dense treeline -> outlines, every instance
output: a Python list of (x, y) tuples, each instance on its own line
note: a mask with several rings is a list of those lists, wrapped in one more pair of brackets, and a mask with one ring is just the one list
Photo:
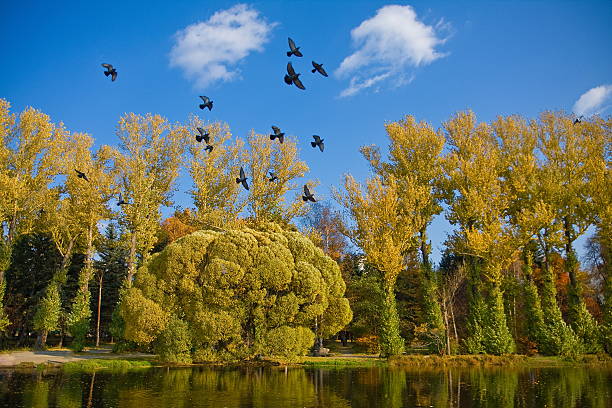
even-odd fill
[[(421, 327), (416, 327), (413, 333), (426, 338), (434, 349), (451, 353), (454, 339), (465, 352), (502, 354), (515, 351), (518, 343), (523, 351), (537, 351), (548, 354), (569, 354), (610, 350), (610, 266), (609, 254), (612, 193), (610, 171), (612, 121), (595, 118), (590, 121), (576, 122), (565, 114), (546, 112), (531, 122), (519, 116), (500, 117), (490, 124), (477, 122), (474, 113), (457, 113), (437, 132), (428, 123), (416, 123), (412, 117), (386, 125), (390, 143), (386, 159), (375, 145), (362, 148), (362, 153), (371, 166), (373, 174), (363, 187), (348, 174), (343, 191), (336, 194), (352, 218), (349, 235), (364, 252), (367, 262), (378, 271), (383, 290), (378, 323), (381, 351), (389, 355), (402, 353), (404, 343), (400, 333), (397, 279), (404, 271), (415, 276), (421, 295)], [(443, 212), (454, 228), (445, 242), (445, 258), (436, 272), (430, 262), (427, 229), (434, 216)], [(584, 282), (573, 243), (591, 227), (595, 229), (597, 274)], [(594, 308), (602, 310), (599, 323), (587, 308), (584, 292), (592, 286), (603, 287)], [(458, 293), (467, 304), (462, 336), (458, 336), (453, 308)], [(561, 309), (557, 283), (560, 274), (568, 276), (565, 310)]]
[[(499, 353), (518, 352), (570, 355), (585, 352), (611, 351), (612, 317), (609, 258), (612, 190), (610, 186), (611, 121), (595, 118), (577, 124), (566, 114), (545, 112), (535, 121), (516, 116), (500, 117), (491, 124), (479, 123), (471, 112), (455, 114), (439, 131), (410, 117), (385, 125), (390, 142), (385, 154), (376, 145), (361, 148), (373, 174), (363, 185), (347, 174), (343, 187), (334, 190), (344, 214), (327, 202), (310, 207), (298, 195), (298, 182), (309, 170), (299, 158), (296, 139), (289, 138), (281, 145), (253, 132), (245, 140), (232, 136), (227, 126), (191, 118), (188, 123), (170, 123), (161, 116), (126, 114), (117, 126), (118, 146), (94, 148), (90, 135), (70, 132), (33, 108), (11, 115), (9, 102), (0, 99), (0, 327), (10, 345), (29, 344), (28, 333), (37, 333), (37, 347), (45, 347), (48, 333), (69, 336), (72, 348), (83, 349), (87, 338), (119, 341), (124, 346), (150, 347), (174, 361), (303, 353), (317, 339), (351, 335), (372, 350), (388, 356), (402, 353), (409, 346), (422, 345), (437, 353)], [(191, 175), (194, 209), (178, 210), (167, 220), (161, 220), (161, 206), (169, 206), (182, 167)], [(441, 264), (432, 264), (428, 230), (433, 218), (444, 215), (454, 227), (447, 239)], [(575, 253), (575, 240), (593, 229), (589, 247), (590, 269), (581, 269)], [(207, 153), (192, 135), (195, 127), (206, 128), (215, 147)], [(246, 195), (234, 181), (241, 165), (249, 169), (251, 191)], [(236, 242), (255, 243), (251, 260), (245, 260)], [(296, 222), (308, 240), (292, 248)], [(206, 230), (178, 243), (170, 244), (198, 230)], [(279, 178), (275, 183), (266, 179), (270, 170)], [(311, 240), (321, 255), (307, 248)], [(311, 254), (299, 262), (297, 254)]]

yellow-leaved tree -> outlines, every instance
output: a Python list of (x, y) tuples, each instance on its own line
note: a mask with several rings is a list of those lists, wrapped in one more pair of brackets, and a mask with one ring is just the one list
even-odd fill
[[(309, 169), (306, 163), (299, 158), (299, 152), (296, 139), (292, 137), (285, 137), (283, 144), (270, 140), (269, 136), (251, 132), (247, 140), (248, 152), (244, 154), (248, 157), (248, 166), (251, 184), (247, 200), (247, 209), (252, 219), (256, 222), (262, 222), (271, 221), (286, 225), (295, 218), (305, 215), (310, 209), (309, 204), (301, 199), (302, 189), (302, 184), (308, 184), (311, 189), (316, 185), (313, 181), (298, 183), (297, 179), (303, 178)], [(270, 171), (277, 177), (274, 181), (270, 181)], [(289, 191), (294, 191), (293, 195)]]
[(119, 150), (116, 154), (116, 170), (118, 178), (119, 191), (123, 200), (127, 203), (121, 207), (120, 222), (125, 228), (128, 250), (128, 268), (126, 285), (130, 287), (135, 274), (138, 260), (143, 261), (148, 257), (155, 242), (160, 223), (160, 206), (171, 206), (171, 197), (174, 190), (174, 184), (179, 175), (179, 171), (183, 156), (190, 134), (184, 126), (172, 125), (162, 116), (148, 114), (144, 116), (130, 113), (119, 119), (118, 134), (120, 141)]
[(486, 124), (477, 124), (475, 115), (471, 112), (463, 112), (456, 115), (444, 124), (447, 133), (450, 150), (443, 163), (446, 174), (447, 202), (449, 206), (448, 220), (459, 227), (446, 242), (455, 252), (463, 255), (468, 261), (468, 271), (470, 306), (467, 326), (469, 334), (465, 342), (466, 348), (471, 353), (487, 353), (500, 354), (514, 351), (514, 343), (508, 328), (504, 311), (503, 294), (501, 287), (503, 269), (514, 257), (513, 234), (504, 221), (509, 197), (504, 191), (500, 180), (503, 169), (499, 145), (491, 127)]
[[(589, 180), (598, 177), (593, 173), (598, 166), (590, 165), (596, 157), (600, 160), (604, 160), (602, 152), (596, 155), (597, 148), (593, 144), (600, 145), (605, 129), (597, 124), (586, 121), (574, 124), (572, 118), (561, 113), (545, 112), (540, 115), (539, 132), (539, 150), (542, 157), (541, 172), (543, 196), (554, 212), (554, 219), (550, 229), (553, 236), (562, 235), (562, 248), (565, 254), (565, 268), (570, 278), (568, 319), (571, 326), (581, 341), (584, 351), (597, 352), (601, 350), (600, 336), (592, 334), (600, 332), (597, 323), (587, 309), (584, 301), (580, 284), (577, 278), (579, 264), (573, 245), (574, 241), (586, 232), (593, 222), (594, 204)], [(558, 245), (558, 241), (552, 245)]]
[(596, 228), (596, 238), (598, 243), (600, 261), (598, 266), (601, 270), (604, 286), (604, 297), (602, 331), (602, 337), (605, 349), (608, 353), (612, 353), (612, 225), (612, 117), (605, 119), (596, 118), (592, 121), (583, 122), (586, 129), (591, 135), (591, 142), (587, 146), (587, 164), (589, 174), (588, 187), (593, 205), (593, 222)]
[(28, 108), (16, 116), (10, 112), (10, 103), (0, 98), (0, 331), (4, 330), (9, 322), (3, 307), (4, 292), (6, 285), (4, 274), (10, 263), (13, 246), (18, 236), (33, 231), (49, 196), (49, 188), (57, 172), (59, 152), (61, 148), (62, 130), (54, 126), (47, 115), (32, 108)]
[(421, 199), (419, 186), (404, 182), (400, 182), (390, 173), (384, 180), (379, 176), (372, 177), (367, 180), (365, 189), (350, 175), (345, 176), (344, 192), (336, 192), (336, 199), (348, 210), (352, 223), (348, 228), (350, 237), (356, 245), (364, 251), (368, 263), (380, 271), (382, 275), (384, 297), (381, 314), (380, 340), (381, 354), (385, 356), (401, 355), (405, 347), (399, 331), (399, 320), (394, 289), (398, 275), (405, 267), (405, 254), (416, 247), (415, 235), (422, 228), (424, 221), (416, 208)]
[(188, 149), (190, 158), (189, 163), (189, 171), (194, 185), (190, 192), (197, 210), (195, 217), (195, 223), (202, 228), (220, 227), (231, 227), (237, 225), (239, 215), (246, 205), (246, 201), (240, 198), (240, 189), (243, 187), (235, 182), (240, 166), (244, 164), (244, 143), (241, 139), (232, 140), (232, 136), (227, 126), (216, 123), (204, 125), (199, 118), (193, 116), (186, 130), (193, 132), (199, 127), (209, 134), (209, 140), (213, 150), (209, 152), (205, 150), (206, 144), (201, 142), (192, 137)]
[[(93, 261), (95, 250), (95, 242), (99, 235), (98, 223), (111, 217), (111, 212), (107, 205), (114, 191), (113, 152), (108, 146), (102, 146), (96, 153), (92, 155), (93, 138), (87, 134), (75, 133), (68, 139), (67, 153), (64, 163), (65, 171), (68, 176), (64, 185), (64, 192), (69, 195), (71, 204), (71, 217), (77, 224), (85, 251), (84, 266), (79, 274), (77, 291), (71, 305), (70, 311), (67, 317), (67, 329), (73, 337), (71, 348), (78, 351), (82, 350), (89, 326), (91, 316), (89, 283), (94, 274)], [(77, 176), (76, 169), (85, 173), (87, 181)]]
[[(492, 126), (500, 142), (503, 167), (501, 177), (503, 190), (509, 201), (507, 213), (509, 226), (513, 231), (515, 238), (512, 250), (520, 250), (524, 278), (522, 295), (525, 306), (527, 338), (536, 345), (538, 352), (550, 355), (568, 355), (574, 353), (576, 342), (574, 333), (564, 321), (556, 298), (557, 292), (552, 268), (547, 264), (550, 253), (548, 246), (555, 235), (550, 232), (550, 226), (554, 224), (555, 215), (552, 207), (545, 199), (541, 169), (537, 153), (539, 124), (535, 121), (528, 122), (519, 116), (498, 117)], [(535, 252), (543, 255), (540, 293), (533, 277), (532, 266), (536, 259)]]
[[(445, 142), (444, 133), (435, 130), (425, 122), (417, 123), (413, 116), (407, 116), (402, 120), (390, 123), (385, 126), (390, 141), (387, 161), (383, 161), (378, 146), (366, 146), (361, 149), (375, 173), (386, 179), (390, 175), (394, 176), (400, 187), (400, 192), (407, 191), (418, 190), (415, 197), (408, 197), (404, 194), (400, 193), (399, 200), (415, 200), (414, 205), (421, 221), (421, 227), (418, 233), (418, 247), (421, 259), (419, 278), (422, 287), (424, 318), (430, 333), (436, 333), (436, 341), (431, 342), (431, 349), (436, 351), (445, 348), (445, 326), (437, 293), (436, 276), (430, 261), (431, 248), (427, 240), (427, 228), (435, 216), (443, 210), (440, 203), (444, 191), (440, 188), (443, 172), (441, 161), (441, 155)], [(447, 343), (446, 351), (450, 352), (450, 345)], [(404, 185), (412, 187), (404, 189)]]

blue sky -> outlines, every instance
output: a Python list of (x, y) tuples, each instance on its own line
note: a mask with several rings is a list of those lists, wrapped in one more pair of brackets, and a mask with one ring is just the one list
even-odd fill
[[(116, 144), (115, 125), (124, 112), (158, 113), (174, 121), (185, 121), (192, 112), (210, 120), (228, 122), (234, 135), (245, 137), (251, 129), (266, 134), (273, 123), (302, 141), (302, 157), (312, 167), (310, 177), (322, 181), (316, 195), (330, 200), (330, 186), (338, 185), (346, 171), (363, 180), (368, 168), (358, 152), (359, 145), (372, 144), (387, 145), (383, 124), (410, 114), (437, 127), (456, 111), (472, 109), (481, 121), (489, 121), (499, 114), (520, 114), (532, 118), (544, 109), (610, 113), (612, 86), (612, 1), (577, 2), (561, 1), (519, 2), (390, 2), (354, 1), (264, 1), (245, 3), (222, 1), (148, 1), (123, 3), (6, 1), (0, 7), (0, 96), (8, 99), (16, 112), (30, 105), (50, 115), (55, 122), (63, 121), (70, 130), (92, 133), (98, 144)], [(303, 91), (283, 84), (288, 36), (294, 38), (306, 56), (292, 59), (307, 89)], [(436, 259), (449, 226), (441, 219), (434, 222), (431, 232)], [(183, 177), (175, 201), (184, 208), (192, 205), (185, 192), (191, 185)], [(114, 63), (120, 75), (114, 84), (102, 74), (101, 62)], [(324, 155), (308, 146), (312, 133), (325, 137), (326, 149)], [(210, 113), (197, 110), (198, 94), (212, 97), (215, 107)], [(331, 77), (325, 78), (310, 73), (310, 60), (323, 63)], [(183, 34), (204, 36), (197, 41)]]

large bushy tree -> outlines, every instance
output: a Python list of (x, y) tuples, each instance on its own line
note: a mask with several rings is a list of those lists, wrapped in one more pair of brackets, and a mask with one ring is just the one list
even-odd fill
[[(351, 311), (344, 295), (345, 287), (338, 265), (299, 232), (287, 231), (275, 224), (265, 223), (256, 229), (244, 228), (221, 231), (215, 230), (202, 230), (179, 239), (155, 255), (141, 267), (131, 288), (125, 292), (121, 306), (121, 315), (125, 323), (125, 338), (140, 344), (154, 344), (167, 359), (188, 360), (203, 360), (225, 358), (248, 358), (258, 354), (292, 355), (305, 353), (315, 340), (312, 331), (316, 326), (320, 336), (329, 336), (341, 330), (351, 319)], [(188, 354), (189, 347), (193, 347), (195, 352)]]

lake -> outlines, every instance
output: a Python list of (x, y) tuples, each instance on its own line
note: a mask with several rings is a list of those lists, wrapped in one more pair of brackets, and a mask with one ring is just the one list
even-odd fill
[(302, 368), (264, 367), (224, 368), (195, 367), (191, 368), (153, 368), (123, 372), (69, 373), (58, 370), (0, 370), (0, 407), (132, 407), (136, 408), (183, 407), (245, 408), (327, 407), (331, 408), (358, 407), (538, 407), (612, 407), (612, 368), (582, 367), (491, 369), (417, 370), (382, 367), (352, 368)]

